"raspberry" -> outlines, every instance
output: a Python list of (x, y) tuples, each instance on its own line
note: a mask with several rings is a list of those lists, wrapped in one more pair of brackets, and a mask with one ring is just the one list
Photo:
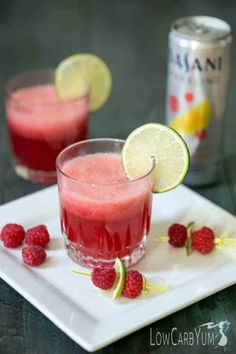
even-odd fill
[(24, 239), (25, 235), (25, 231), (23, 227), (21, 225), (11, 223), (13, 224), (6, 224), (1, 231), (1, 238), (5, 247), (11, 248), (15, 248), (20, 246), (22, 243)]
[(187, 228), (183, 225), (175, 223), (170, 226), (168, 230), (169, 242), (173, 247), (183, 247), (185, 244), (187, 237)]
[(135, 270), (131, 270), (127, 272), (124, 287), (122, 293), (123, 296), (127, 297), (132, 299), (135, 298), (141, 294), (143, 287), (143, 277), (141, 273)]
[(115, 280), (116, 274), (115, 269), (113, 268), (108, 268), (100, 267), (98, 268), (94, 268), (91, 275), (93, 284), (97, 287), (102, 288), (100, 289), (106, 290), (110, 289), (113, 285)]
[(191, 236), (192, 246), (199, 252), (203, 254), (207, 254), (211, 252), (213, 250), (214, 246), (214, 240), (215, 236), (213, 231), (210, 228), (206, 227), (202, 227), (202, 228), (193, 232)]
[(40, 246), (27, 246), (22, 249), (22, 256), (24, 263), (30, 266), (36, 266), (41, 264), (45, 261), (46, 257), (46, 251)]
[(25, 243), (29, 245), (40, 246), (44, 247), (45, 246), (47, 245), (50, 239), (50, 237), (47, 229), (45, 225), (38, 225), (38, 226), (31, 228), (26, 231), (25, 239)]

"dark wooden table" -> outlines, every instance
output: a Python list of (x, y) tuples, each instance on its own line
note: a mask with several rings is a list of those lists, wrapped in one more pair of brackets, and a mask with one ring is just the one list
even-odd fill
[[(76, 52), (91, 52), (104, 58), (112, 70), (113, 80), (113, 90), (109, 101), (103, 109), (92, 115), (90, 123), (90, 137), (115, 137), (124, 138), (132, 129), (145, 122), (164, 122), (165, 97), (167, 37), (170, 24), (175, 18), (193, 14), (204, 14), (223, 18), (231, 24), (234, 33), (236, 25), (236, 2), (216, 0), (181, 1), (163, 0), (99, 0), (46, 0), (42, 1), (22, 0), (0, 0), (0, 81), (2, 92), (0, 131), (0, 204), (38, 190), (45, 187), (21, 180), (13, 173), (4, 117), (4, 83), (8, 77), (21, 70), (56, 66), (61, 59)], [(224, 352), (236, 353), (236, 286), (232, 286), (206, 299), (153, 324), (121, 340), (98, 352), (99, 354), (118, 353), (138, 353), (143, 354), (164, 353), (209, 353), (223, 351), (209, 346), (150, 346), (150, 329), (167, 333), (175, 326), (180, 331), (192, 331), (194, 327), (207, 322), (217, 322), (227, 320), (231, 323), (228, 333), (228, 344)], [(59, 354), (86, 353), (78, 346), (29, 303), (0, 279), (0, 354)], [(197, 189), (198, 192), (232, 213), (236, 212), (236, 151), (235, 138), (236, 126), (235, 71), (233, 70), (227, 115), (224, 151), (225, 156), (223, 164), (224, 174), (221, 183), (212, 187)], [(232, 62), (235, 63), (236, 52), (234, 47)]]

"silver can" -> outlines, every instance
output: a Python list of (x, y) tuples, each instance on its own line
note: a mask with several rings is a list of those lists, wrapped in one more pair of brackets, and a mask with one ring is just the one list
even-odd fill
[(198, 186), (213, 183), (219, 180), (222, 163), (222, 142), (223, 122), (225, 113), (230, 69), (230, 52), (232, 39), (230, 26), (222, 20), (213, 17), (201, 16), (195, 16), (178, 19), (172, 25), (169, 37), (169, 49), (166, 114), (166, 123), (179, 132), (184, 138), (189, 148), (191, 160), (189, 173), (185, 180), (186, 184)]

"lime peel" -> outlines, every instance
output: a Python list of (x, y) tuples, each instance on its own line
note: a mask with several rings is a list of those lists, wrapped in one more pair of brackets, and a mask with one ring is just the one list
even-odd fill
[(185, 244), (185, 248), (187, 256), (189, 256), (191, 254), (192, 248), (191, 237), (193, 228), (195, 223), (194, 222), (190, 222), (187, 226), (187, 238)]
[(116, 270), (116, 274), (119, 274), (119, 279), (116, 287), (113, 293), (112, 299), (115, 300), (120, 297), (121, 294), (123, 290), (125, 282), (126, 274), (126, 268), (124, 263), (120, 258), (116, 258), (115, 265), (114, 265)]

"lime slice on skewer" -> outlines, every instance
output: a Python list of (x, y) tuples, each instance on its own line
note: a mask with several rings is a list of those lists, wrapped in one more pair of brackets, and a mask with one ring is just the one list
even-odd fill
[(153, 174), (153, 192), (164, 192), (173, 189), (181, 183), (188, 172), (190, 160), (189, 152), (186, 144), (182, 137), (173, 129), (161, 124), (155, 123), (148, 123), (134, 130), (128, 137), (124, 145), (122, 152), (122, 160), (124, 169), (126, 174), (129, 179), (135, 179), (144, 176), (152, 169), (154, 162), (155, 164), (152, 174)]
[(118, 298), (121, 294), (124, 287), (125, 280), (126, 276), (126, 269), (123, 261), (119, 258), (117, 258), (115, 264), (116, 274), (119, 274), (119, 277), (118, 282), (115, 289), (113, 293), (112, 299), (114, 300)]
[(56, 69), (55, 74), (55, 86), (58, 94), (61, 99), (75, 99), (85, 94), (89, 91), (89, 102), (91, 111), (95, 111), (102, 107), (106, 101), (110, 93), (112, 85), (112, 80), (111, 73), (105, 62), (100, 58), (91, 54), (77, 54), (67, 58), (60, 63)]

